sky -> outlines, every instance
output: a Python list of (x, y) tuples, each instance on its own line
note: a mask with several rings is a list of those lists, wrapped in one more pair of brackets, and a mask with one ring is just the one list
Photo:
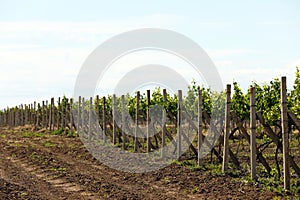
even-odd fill
[[(44, 100), (64, 95), (72, 96), (77, 75), (84, 61), (96, 47), (106, 40), (125, 31), (143, 28), (157, 28), (173, 30), (186, 36), (198, 43), (208, 54), (216, 66), (224, 85), (237, 81), (245, 91), (252, 82), (266, 83), (275, 78), (282, 76), (287, 76), (289, 90), (292, 87), (296, 66), (300, 66), (300, 1), (293, 0), (279, 1), (274, 0), (256, 1), (201, 1), (197, 0), (183, 1), (175, 0), (153, 1), (138, 0), (118, 1), (58, 1), (54, 0), (48, 1), (29, 0), (25, 1), (7, 0), (0, 0), (0, 109), (8, 106), (12, 106)], [(129, 70), (130, 66), (140, 64), (142, 60), (146, 64), (153, 62), (158, 63), (168, 57), (164, 54), (153, 56), (146, 53), (126, 58), (122, 61), (124, 68)], [(105, 87), (112, 86), (118, 76), (118, 66), (116, 70), (110, 72), (110, 76), (106, 77), (107, 82), (102, 91), (110, 91)], [(175, 58), (164, 62), (170, 65), (185, 65)], [(187, 71), (187, 77), (191, 76), (192, 72)]]

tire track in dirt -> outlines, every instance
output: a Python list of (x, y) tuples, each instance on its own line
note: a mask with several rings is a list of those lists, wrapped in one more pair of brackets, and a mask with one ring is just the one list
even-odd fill
[[(99, 193), (101, 190), (105, 197), (116, 198), (142, 199), (173, 199), (178, 198), (178, 188), (165, 188), (156, 186), (157, 182), (156, 178), (147, 179), (143, 179), (142, 175), (137, 175), (137, 177), (133, 174), (119, 172), (102, 165), (97, 160), (96, 162), (85, 149), (75, 153), (76, 155), (84, 153), (89, 158), (86, 160), (77, 158), (71, 155), (66, 152), (62, 152), (58, 149), (53, 150), (50, 148), (43, 145), (44, 141), (42, 142), (40, 138), (25, 138), (26, 144), (28, 146), (34, 146), (34, 151), (48, 159), (55, 159), (58, 163), (59, 166), (64, 167), (69, 171), (65, 178), (70, 182), (74, 183), (75, 182), (86, 190)], [(16, 137), (11, 139), (14, 141), (23, 140), (22, 143), (24, 146), (24, 138)], [(55, 141), (51, 140), (52, 143), (58, 142), (58, 143), (66, 145), (65, 141)], [(108, 196), (105, 195), (109, 192)], [(186, 195), (182, 195), (184, 196), (189, 197)]]
[(18, 166), (25, 172), (26, 172), (37, 177), (37, 179), (42, 180), (50, 184), (50, 187), (53, 187), (63, 191), (65, 193), (72, 193), (72, 195), (78, 194), (77, 198), (82, 199), (91, 199), (89, 200), (100, 199), (92, 196), (96, 195), (85, 191), (84, 190), (81, 186), (75, 183), (73, 183), (62, 177), (57, 177), (56, 178), (55, 173), (50, 173), (33, 164), (27, 160), (25, 159), (18, 159), (7, 156), (6, 159)]
[[(57, 155), (52, 153), (49, 148), (45, 148), (37, 141), (28, 140), (26, 145), (22, 141), (23, 147), (14, 148), (14, 144), (19, 139), (17, 137), (13, 139), (15, 142), (10, 144), (2, 144), (5, 145), (9, 145), (10, 153), (20, 156), (18, 159), (14, 158), (15, 164), (22, 166), (25, 171), (29, 172), (34, 171), (35, 176), (42, 179), (50, 184), (62, 183), (64, 184), (57, 184), (58, 187), (62, 185), (65, 192), (70, 192), (70, 190), (75, 190), (71, 192), (78, 192), (80, 187), (89, 192), (81, 192), (82, 195), (87, 196), (94, 193), (95, 196), (99, 189), (104, 189), (104, 193), (114, 191), (117, 195), (120, 190), (122, 195), (127, 194), (135, 199), (138, 198), (142, 198), (142, 196), (132, 193), (132, 191), (126, 191), (121, 187), (116, 185), (110, 181), (111, 179), (100, 178), (100, 179), (95, 178), (97, 175), (96, 173), (94, 178), (89, 172), (89, 174), (84, 173), (87, 167), (85, 164), (77, 165), (78, 163), (73, 161), (74, 157), (71, 162), (72, 163), (66, 162), (66, 157), (61, 154)], [(38, 154), (36, 155), (42, 156), (47, 160), (57, 160), (56, 165), (50, 165), (47, 167), (58, 167), (56, 166), (64, 167), (69, 172), (61, 176), (65, 176), (59, 179), (47, 180), (47, 178), (54, 174), (49, 174), (45, 172), (45, 169), (42, 169), (39, 165), (42, 163), (30, 161), (28, 158), (32, 155), (32, 152)], [(102, 183), (97, 187), (93, 187), (95, 184), (92, 183)], [(30, 148), (31, 144), (35, 146), (34, 149)], [(122, 196), (118, 195), (116, 197), (120, 198)], [(100, 200), (100, 197), (95, 198)], [(97, 171), (100, 172), (99, 168)], [(132, 190), (132, 188), (129, 189)]]
[[(77, 159), (68, 154), (63, 153), (58, 151), (53, 152), (48, 148), (44, 147), (40, 142), (33, 140), (28, 142), (37, 146), (44, 152), (50, 153), (51, 151), (58, 158), (70, 167), (80, 175), (89, 176), (93, 174), (94, 177), (101, 176), (101, 181), (105, 180), (109, 180), (109, 184), (112, 184), (117, 187), (117, 189), (122, 191), (122, 193), (133, 194), (137, 197), (141, 199), (145, 199), (147, 195), (147, 199), (174, 199), (178, 198), (179, 188), (166, 188), (160, 187), (152, 183), (158, 183), (156, 178), (152, 178), (149, 180), (143, 179), (142, 175), (138, 174), (136, 179), (134, 174), (132, 174), (118, 171), (102, 165), (99, 161), (93, 159), (87, 150), (84, 150), (84, 154), (91, 158), (86, 160), (82, 159)], [(187, 199), (187, 198), (192, 199), (199, 198), (199, 196), (193, 198), (192, 195), (188, 195), (182, 194), (181, 197)], [(88, 169), (88, 173), (81, 169)], [(128, 184), (128, 180), (129, 182), (132, 177), (131, 184)], [(114, 189), (115, 194), (119, 192)], [(96, 178), (96, 182), (100, 180)], [(67, 143), (61, 142), (65, 145)], [(73, 166), (77, 166), (74, 169)]]
[[(35, 182), (43, 181), (43, 184), (48, 185), (50, 191), (58, 194), (55, 199), (86, 199), (90, 198), (101, 199), (163, 199), (225, 199), (231, 198), (236, 199), (263, 199), (272, 197), (272, 193), (268, 192), (260, 193), (261, 189), (245, 185), (240, 182), (236, 182), (229, 176), (216, 177), (209, 175), (202, 171), (195, 171), (173, 164), (163, 169), (154, 172), (142, 174), (133, 174), (117, 171), (102, 164), (91, 156), (91, 155), (85, 148), (79, 138), (73, 138), (60, 135), (57, 136), (45, 133), (40, 136), (32, 136), (24, 137), (21, 131), (13, 133), (3, 131), (7, 137), (3, 140), (0, 137), (0, 146), (6, 147), (2, 150), (6, 153), (6, 159), (18, 160), (14, 164), (26, 173), (31, 175)], [(28, 191), (33, 195), (38, 194), (45, 198), (45, 192), (39, 191), (34, 192)], [(17, 183), (24, 179), (21, 178), (14, 181)], [(65, 189), (61, 189), (59, 185), (64, 185)], [(9, 166), (8, 163), (3, 166)], [(191, 191), (195, 189), (196, 193)]]
[(48, 183), (44, 181), (39, 179), (33, 175), (25, 171), (23, 167), (18, 166), (16, 162), (12, 162), (10, 158), (6, 157), (4, 157), (2, 153), (1, 156), (1, 161), (0, 170), (1, 178), (10, 183), (18, 185), (18, 186), (26, 189), (26, 192), (31, 193), (37, 197), (34, 199), (66, 199), (67, 194), (62, 191), (57, 190), (51, 187)]

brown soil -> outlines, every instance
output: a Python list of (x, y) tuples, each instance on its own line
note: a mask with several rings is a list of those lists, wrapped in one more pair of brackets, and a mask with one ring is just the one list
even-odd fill
[(51, 135), (45, 131), (37, 135), (25, 134), (28, 131), (24, 127), (15, 129), (0, 128), (0, 199), (271, 199), (277, 194), (266, 191), (259, 185), (255, 186), (228, 175), (218, 175), (212, 176), (202, 170), (194, 170), (174, 164), (155, 172), (140, 174), (133, 174), (117, 171), (102, 164), (91, 156), (77, 137), (73, 138), (71, 137)]

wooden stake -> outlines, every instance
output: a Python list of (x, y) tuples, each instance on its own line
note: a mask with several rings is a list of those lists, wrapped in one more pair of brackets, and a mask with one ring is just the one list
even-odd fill
[(284, 181), (284, 188), (285, 190), (289, 190), (290, 188), (290, 178), (289, 153), (289, 149), (288, 130), (288, 124), (287, 105), (287, 96), (286, 91), (287, 93), (286, 82), (286, 77), (282, 77), (281, 80), (281, 123), (282, 127), (283, 147), (283, 161)]
[[(165, 156), (165, 149), (164, 149), (166, 145), (166, 110), (165, 106), (163, 106), (162, 117), (162, 139), (161, 152), (161, 156), (164, 160)], [(166, 103), (167, 98), (167, 94), (166, 89), (163, 89), (163, 102)]]
[(112, 115), (113, 119), (112, 118), (113, 122), (112, 124), (113, 126), (113, 144), (116, 144), (116, 128), (117, 130), (116, 123), (116, 96), (117, 95), (113, 94), (112, 105), (113, 105), (112, 110), (113, 114), (112, 112), (113, 116)]
[(93, 99), (94, 98), (90, 97), (89, 106), (89, 120), (88, 124), (89, 122), (88, 129), (88, 140), (90, 143), (91, 139), (91, 135), (92, 123), (92, 118), (93, 104)]
[(81, 96), (79, 96), (78, 99), (78, 103), (77, 118), (77, 126), (76, 127), (78, 135), (80, 133), (80, 129), (81, 115)]
[(201, 162), (200, 154), (200, 150), (203, 142), (202, 129), (203, 131), (202, 124), (202, 120), (203, 122), (202, 115), (202, 91), (200, 88), (198, 91), (198, 166), (200, 166)]
[(126, 124), (125, 117), (125, 96), (123, 95), (121, 96), (122, 104), (122, 127), (121, 125), (122, 129), (121, 127), (122, 132), (123, 142), (123, 149), (126, 150), (126, 141), (127, 141), (125, 129), (126, 126), (125, 122)]
[(138, 128), (139, 118), (138, 120), (139, 116), (139, 107), (140, 93), (141, 92), (137, 91), (136, 102), (136, 108), (135, 123), (135, 131), (134, 146), (134, 152), (138, 152), (138, 130), (139, 126)]
[(182, 117), (182, 90), (178, 90), (178, 104), (177, 108), (178, 106), (177, 117), (177, 155), (178, 159), (180, 158), (181, 154), (181, 139), (182, 141), (181, 134), (182, 129), (181, 131)]
[(147, 90), (147, 152), (149, 153), (151, 149), (150, 146), (150, 90)]
[(227, 171), (228, 170), (229, 154), (229, 143), (230, 125), (230, 112), (231, 90), (231, 86), (229, 83), (226, 88), (226, 97), (225, 114), (225, 132), (224, 139), (223, 156), (222, 171), (223, 173)]
[(103, 109), (102, 116), (103, 130), (103, 140), (105, 144), (106, 141), (106, 99), (104, 95), (103, 100)]
[(250, 154), (251, 172), (251, 178), (254, 180), (256, 180), (256, 112), (255, 87), (251, 87), (250, 90)]

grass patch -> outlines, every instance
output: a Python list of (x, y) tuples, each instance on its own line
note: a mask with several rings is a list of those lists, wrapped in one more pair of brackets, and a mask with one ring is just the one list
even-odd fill
[(74, 131), (72, 131), (68, 130), (70, 131), (66, 131), (62, 128), (59, 128), (59, 129), (52, 132), (51, 134), (54, 135), (65, 135), (69, 137), (76, 137), (77, 135), (78, 134)]
[(34, 153), (31, 153), (29, 157), (33, 160), (42, 160), (43, 158), (40, 154), (39, 156), (36, 152), (32, 152)]
[(23, 137), (42, 137), (45, 135), (43, 133), (31, 132), (22, 132), (21, 135)]
[(47, 142), (43, 144), (45, 145), (43, 146), (48, 147), (56, 147), (58, 145), (50, 142)]
[(23, 145), (19, 143), (16, 143), (11, 146), (13, 146), (19, 148), (19, 147), (23, 147)]
[(64, 134), (64, 130), (61, 128), (59, 128), (59, 129), (52, 132), (51, 134), (54, 135), (63, 135)]

